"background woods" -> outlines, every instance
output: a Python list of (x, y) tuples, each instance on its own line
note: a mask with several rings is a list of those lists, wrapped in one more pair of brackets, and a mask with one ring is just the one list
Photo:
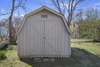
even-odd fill
[(74, 23), (71, 24), (71, 29), (73, 33), (72, 36), (74, 38), (79, 38), (83, 39), (81, 38), (86, 39), (92, 39), (97, 41), (98, 40), (99, 41), (100, 36), (99, 38), (100, 34), (99, 35), (100, 31), (100, 26), (99, 28), (100, 24), (100, 17), (99, 13), (100, 11), (97, 9), (90, 8), (92, 9), (88, 9), (85, 11), (81, 11), (81, 13), (79, 12), (76, 17), (76, 20), (72, 22)]

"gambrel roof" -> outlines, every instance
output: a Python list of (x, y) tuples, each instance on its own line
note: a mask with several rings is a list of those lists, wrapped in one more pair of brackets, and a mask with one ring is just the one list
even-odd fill
[(45, 6), (43, 6), (39, 8), (25, 15), (24, 18), (23, 22), (17, 33), (17, 36), (19, 34), (25, 23), (25, 19), (28, 18), (28, 17), (33, 15), (43, 10), (45, 10), (49, 11), (54, 14), (58, 16), (60, 16), (63, 21), (68, 33), (69, 34), (70, 34), (70, 30), (67, 24), (65, 17), (63, 16), (64, 15), (52, 9)]

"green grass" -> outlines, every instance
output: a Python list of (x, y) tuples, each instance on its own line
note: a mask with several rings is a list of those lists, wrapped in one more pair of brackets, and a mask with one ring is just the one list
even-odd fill
[(95, 43), (91, 42), (87, 43), (83, 42), (84, 43), (72, 43), (71, 47), (72, 46), (74, 48), (78, 48), (83, 49), (91, 53), (100, 57), (100, 43)]
[(6, 51), (0, 51), (0, 60), (3, 60), (7, 58), (6, 55)]
[[(100, 43), (86, 42), (88, 43), (84, 42), (80, 43), (82, 42), (73, 42), (71, 46), (72, 46), (73, 50), (75, 47), (76, 51), (74, 49), (73, 53), (73, 57), (77, 56), (76, 57), (80, 64), (79, 63), (80, 66), (78, 67), (100, 67)], [(76, 58), (74, 58), (74, 59), (75, 59)], [(80, 60), (80, 58), (81, 58), (81, 59)], [(76, 65), (76, 67), (77, 67), (77, 66)]]
[[(8, 59), (2, 60), (0, 62), (0, 67), (29, 67), (31, 66), (27, 64), (20, 61), (17, 55), (16, 49), (11, 49), (13, 50), (7, 50), (6, 54), (7, 58)], [(16, 48), (16, 46), (13, 46), (13, 48)]]
[[(73, 42), (71, 46), (72, 46), (72, 56), (69, 58), (64, 58), (61, 60), (58, 59), (52, 62), (50, 61), (39, 63), (35, 63), (34, 62), (33, 67), (100, 67), (100, 43), (95, 43), (89, 42), (85, 43), (87, 42)], [(32, 66), (20, 61), (17, 55), (16, 47), (15, 45), (10, 48), (8, 49), (10, 50), (6, 50), (6, 53), (7, 59), (3, 60), (0, 61), (0, 67), (30, 67)]]

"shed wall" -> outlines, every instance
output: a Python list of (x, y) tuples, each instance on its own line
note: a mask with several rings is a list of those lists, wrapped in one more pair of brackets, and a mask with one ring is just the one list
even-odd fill
[[(20, 57), (66, 57), (70, 56), (71, 51), (70, 44), (70, 37), (67, 31), (66, 30), (66, 29), (63, 22), (62, 21), (60, 17), (48, 11), (44, 10), (31, 16), (27, 18), (26, 18), (24, 26), (20, 33), (18, 37), (18, 53)], [(46, 19), (42, 19), (41, 16), (42, 15), (48, 15), (48, 18)], [(46, 37), (45, 41), (43, 35), (44, 37), (44, 34)], [(44, 29), (44, 22), (45, 24), (45, 32)]]

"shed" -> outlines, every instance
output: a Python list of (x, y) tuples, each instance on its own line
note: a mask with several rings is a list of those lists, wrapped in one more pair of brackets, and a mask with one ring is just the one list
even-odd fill
[(18, 56), (21, 58), (26, 58), (43, 57), (69, 57), (71, 55), (70, 38), (70, 31), (66, 23), (66, 21), (63, 15), (56, 11), (52, 9), (45, 6), (44, 6), (37, 9), (36, 10), (25, 15), (23, 22), (17, 34), (18, 51)]

